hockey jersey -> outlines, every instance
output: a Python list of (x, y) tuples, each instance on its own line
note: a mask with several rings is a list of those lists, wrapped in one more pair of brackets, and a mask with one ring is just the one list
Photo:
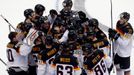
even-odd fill
[(57, 54), (58, 50), (58, 46), (56, 45), (52, 45), (52, 48), (46, 48), (46, 46), (43, 50), (42, 49), (40, 53), (41, 57), (41, 60), (46, 61), (52, 57)]
[(78, 62), (77, 58), (72, 55), (60, 55), (56, 57), (53, 63), (53, 69), (54, 67), (53, 74), (51, 75), (80, 75), (81, 74), (81, 70), (78, 64)]
[(20, 49), (19, 47), (17, 48), (16, 49), (15, 44), (11, 43), (10, 42), (7, 46), (6, 53), (7, 51), (7, 56), (8, 60), (7, 65), (8, 68), (13, 67), (18, 67), (23, 70), (26, 71), (28, 70), (28, 54), (29, 54), (31, 49), (30, 49), (27, 47), (28, 50)]
[(125, 25), (121, 24), (120, 25), (120, 21), (118, 21), (116, 27), (117, 32), (121, 35), (120, 36), (114, 43), (114, 47), (115, 53), (117, 53), (119, 56), (124, 57), (129, 57), (131, 55), (132, 45), (132, 39), (133, 41), (132, 37), (133, 33), (133, 29), (130, 23), (126, 23)]
[(92, 53), (89, 57), (85, 57), (84, 60), (84, 67), (86, 71), (87, 75), (109, 75), (107, 67), (105, 60), (104, 56), (105, 58), (105, 56), (103, 52), (99, 50), (96, 50), (96, 51)]

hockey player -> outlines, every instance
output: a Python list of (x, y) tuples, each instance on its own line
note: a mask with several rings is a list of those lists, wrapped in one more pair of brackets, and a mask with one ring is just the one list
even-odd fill
[[(38, 21), (41, 16), (43, 16), (44, 10), (45, 12), (45, 7), (41, 4), (36, 4), (34, 8), (34, 15), (33, 20), (34, 18), (33, 23), (38, 24)], [(39, 26), (38, 25), (38, 27), (39, 27)]]
[(8, 61), (7, 63), (8, 71), (9, 75), (28, 75), (27, 71), (28, 73), (28, 55), (31, 51), (31, 47), (25, 44), (25, 48), (23, 45), (23, 50), (21, 44), (19, 45), (17, 45), (19, 41), (18, 39), (20, 38), (16, 37), (17, 36), (17, 32), (10, 32), (8, 36), (8, 37), (10, 40), (10, 41), (7, 46), (7, 51), (6, 49)]
[(109, 51), (110, 47), (109, 42), (106, 35), (99, 27), (99, 23), (97, 19), (93, 18), (89, 19), (88, 23), (89, 21), (89, 28), (91, 31), (92, 32), (93, 30), (96, 40), (96, 42), (94, 42), (94, 47), (98, 48), (103, 49), (105, 54), (109, 55)]
[[(43, 38), (44, 36), (43, 35), (40, 35), (36, 38), (36, 40), (34, 41), (34, 45), (31, 52), (31, 55), (29, 56), (29, 58), (31, 59), (30, 65), (29, 66), (31, 66), (29, 67), (30, 74), (29, 75), (37, 75), (37, 71), (39, 70), (37, 68), (38, 68), (38, 65), (40, 63), (41, 60), (40, 60), (40, 51), (44, 49), (44, 46), (45, 46), (45, 42), (44, 42), (45, 38)], [(31, 57), (31, 58), (30, 58)]]
[(108, 49), (104, 50), (103, 48), (107, 47), (106, 48), (108, 47), (106, 46), (110, 43), (106, 40), (104, 39), (98, 39), (96, 36), (96, 35), (95, 31), (91, 31), (91, 30), (87, 32), (83, 39), (84, 41), (84, 43), (88, 43), (92, 44), (94, 49), (99, 49), (103, 49), (104, 52), (104, 53), (108, 55), (107, 50)]
[(50, 69), (50, 64), (51, 64), (55, 56), (58, 52), (59, 49), (57, 48), (59, 48), (57, 44), (54, 44), (53, 39), (53, 37), (49, 35), (47, 35), (45, 40), (45, 44), (43, 48), (40, 52), (39, 55), (38, 66), (37, 71), (37, 75), (50, 75), (50, 70), (49, 67)]
[(54, 61), (52, 67), (52, 69), (50, 69), (54, 71), (51, 71), (51, 74), (52, 75), (80, 75), (81, 74), (81, 70), (78, 64), (78, 61), (76, 57), (72, 55), (72, 51), (70, 51), (70, 49), (71, 47), (69, 46), (72, 46), (67, 43), (66, 42), (63, 46), (63, 48), (61, 54), (62, 55), (57, 56)]
[(31, 9), (26, 9), (25, 11), (24, 9), (24, 14), (25, 18), (24, 22), (20, 22), (17, 26), (16, 29), (16, 33), (17, 31), (20, 36), (21, 34), (21, 41), (25, 38), (31, 27), (32, 28), (34, 25), (33, 20), (34, 20), (33, 16), (34, 18), (34, 11)]
[(82, 43), (81, 45), (82, 42), (79, 42), (83, 40), (84, 39), (79, 39), (79, 38), (75, 30), (70, 30), (68, 34), (68, 38), (66, 42), (68, 42), (68, 43), (70, 46), (70, 50), (73, 51), (73, 54), (76, 58), (77, 56), (78, 63), (80, 68), (82, 68), (82, 61), (83, 63), (82, 57), (83, 59), (81, 47)]
[(25, 10), (24, 11), (24, 15), (25, 19), (23, 23), (24, 31), (26, 31), (28, 33), (30, 29), (30, 28), (34, 27), (35, 24), (33, 23), (35, 19), (35, 14), (33, 10), (34, 9), (27, 9)]
[[(35, 39), (40, 35), (44, 35), (45, 34), (41, 31), (41, 27), (44, 22), (45, 22), (45, 18), (43, 16), (41, 17), (36, 20), (34, 20), (34, 26), (33, 26), (30, 28), (29, 29), (26, 37), (23, 41), (26, 43), (28, 43), (28, 45), (32, 45), (33, 47)], [(33, 21), (32, 20), (32, 22), (33, 22)]]
[(133, 29), (131, 25), (128, 21), (130, 17), (130, 14), (127, 12), (122, 12), (120, 15), (120, 21), (119, 19), (116, 25), (116, 30), (112, 29), (109, 29), (109, 38), (112, 40), (114, 40), (114, 52), (115, 54), (114, 59), (114, 63), (116, 67), (117, 73), (117, 75), (130, 75), (130, 61), (132, 46), (132, 41)]
[[(19, 41), (16, 45), (16, 47), (20, 45), (21, 43), (22, 45), (20, 47), (23, 51), (25, 48), (26, 47), (30, 46), (28, 47), (32, 48), (33, 43), (30, 42), (34, 42), (34, 41), (38, 36), (38, 30), (37, 33), (35, 29), (33, 29), (35, 25), (35, 21), (34, 23), (35, 19), (35, 14), (33, 10), (31, 9), (27, 9), (25, 10), (24, 11), (24, 15), (25, 19), (24, 22), (22, 22), (18, 24), (16, 29), (17, 33), (18, 33), (16, 37), (18, 40)], [(35, 69), (36, 71), (36, 67), (32, 65), (34, 64), (32, 62), (31, 64), (32, 56), (30, 52), (28, 56), (28, 60), (29, 64), (28, 62), (29, 68), (28, 69), (29, 75), (32, 75), (30, 74), (35, 75), (37, 75), (33, 73), (36, 72)], [(30, 58), (30, 63), (29, 60), (29, 56)], [(34, 72), (32, 72), (33, 70)]]
[(54, 22), (57, 17), (58, 13), (55, 9), (51, 9), (49, 12), (48, 19), (51, 25), (53, 25)]
[(20, 22), (17, 26), (16, 28), (16, 32), (18, 32), (18, 35), (21, 36), (21, 40), (19, 41), (22, 41), (26, 36), (31, 28), (34, 27), (34, 22), (33, 24), (34, 16), (34, 11), (31, 9), (26, 9), (25, 11), (24, 9), (24, 14), (25, 18), (24, 22)]
[(57, 23), (57, 20), (56, 20), (53, 25), (53, 26), (51, 30), (52, 35), (54, 38), (56, 42), (57, 39), (57, 41), (61, 38), (63, 34), (62, 30), (63, 26), (62, 25), (59, 21)]
[[(72, 0), (64, 0), (62, 4), (63, 5), (63, 9), (60, 11), (60, 14), (63, 21), (64, 21), (64, 26), (67, 26), (68, 27), (68, 25), (72, 25), (72, 24), (75, 25), (76, 22), (75, 21), (77, 19), (78, 14), (77, 11), (71, 10), (73, 4)], [(71, 24), (71, 23), (73, 23)]]
[(47, 16), (43, 17), (45, 16), (41, 16), (38, 20), (39, 20), (39, 25), (38, 23), (39, 30), (43, 32), (45, 35), (50, 34), (51, 27), (50, 29), (50, 27), (51, 25), (49, 21)]
[(99, 39), (107, 39), (107, 37), (103, 31), (99, 28), (99, 23), (97, 19), (93, 18), (89, 19), (89, 27), (92, 28), (92, 31), (93, 29), (96, 34), (96, 37)]
[(63, 8), (60, 12), (61, 19), (64, 21), (64, 25), (65, 29), (64, 33), (62, 37), (62, 38), (58, 41), (63, 42), (67, 41), (68, 38), (69, 28), (75, 27), (73, 28), (78, 29), (76, 27), (77, 23), (76, 25), (76, 20), (78, 19), (78, 15), (77, 11), (75, 11), (71, 10), (73, 4), (72, 0), (64, 0), (62, 4), (63, 6)]
[[(32, 47), (36, 45), (34, 43), (35, 41), (38, 37), (41, 37), (44, 39), (41, 39), (41, 40), (45, 39), (43, 37), (44, 35), (44, 33), (40, 30), (41, 26), (41, 22), (39, 21), (40, 19), (40, 18), (36, 20), (32, 20), (32, 23), (34, 23), (34, 27), (33, 25), (32, 27), (28, 29), (27, 34), (23, 41), (23, 42), (28, 44), (28, 45)], [(35, 61), (34, 60), (33, 54), (31, 52), (28, 57), (29, 61), (29, 74), (36, 75), (36, 67), (37, 65)], [(26, 45), (21, 45), (24, 46)], [(29, 23), (25, 23), (27, 24)], [(30, 22), (30, 24), (31, 24), (31, 23)], [(29, 25), (27, 25), (27, 26), (28, 26)], [(43, 36), (41, 36), (41, 35), (42, 35)], [(32, 72), (33, 71), (35, 72)]]
[(24, 12), (25, 19), (24, 23), (32, 23), (33, 24), (34, 19), (35, 15), (33, 10), (31, 9), (28, 9), (24, 10)]
[(87, 74), (88, 75), (109, 75), (109, 70), (107, 69), (111, 67), (111, 62), (112, 62), (110, 58), (105, 55), (102, 51), (103, 50), (94, 50), (92, 46), (90, 44), (86, 44), (82, 46), (83, 54), (85, 55), (83, 65), (84, 63), (84, 68)]
[(71, 17), (72, 11), (71, 9), (73, 4), (72, 1), (73, 0), (64, 0), (62, 4), (64, 8), (60, 11), (61, 16), (63, 16), (63, 19), (66, 20)]
[(36, 6), (35, 4), (34, 12), (35, 10), (36, 17), (38, 17), (43, 16), (44, 10), (45, 12), (45, 7), (41, 4), (37, 4)]
[(83, 11), (79, 11), (78, 13), (79, 17), (79, 20), (77, 22), (77, 27), (80, 28), (84, 28), (84, 32), (85, 34), (88, 30), (89, 32), (88, 21), (90, 19), (87, 18), (85, 13)]
[[(78, 12), (79, 20), (78, 19), (74, 19), (74, 21), (72, 22), (70, 22), (70, 26), (67, 27), (67, 29), (60, 40), (59, 39), (60, 42), (67, 41), (68, 37), (69, 30), (73, 30), (71, 29), (76, 30), (77, 33), (79, 33), (79, 29), (83, 31), (82, 32), (81, 34), (83, 34), (81, 36), (85, 35), (85, 33), (89, 30), (88, 27), (89, 29), (88, 24), (88, 18), (86, 18), (86, 14), (84, 12), (80, 11)], [(75, 20), (76, 23), (74, 23)]]

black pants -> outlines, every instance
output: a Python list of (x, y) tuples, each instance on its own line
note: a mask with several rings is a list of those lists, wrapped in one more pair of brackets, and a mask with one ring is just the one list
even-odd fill
[(36, 70), (37, 66), (30, 66), (29, 64), (28, 75), (37, 75), (37, 71)]
[(121, 69), (126, 69), (130, 68), (130, 57), (120, 57), (117, 53), (114, 58), (114, 63), (116, 66), (118, 63)]
[(24, 71), (21, 71), (17, 72), (11, 68), (9, 68), (8, 73), (10, 75), (28, 75), (28, 73)]

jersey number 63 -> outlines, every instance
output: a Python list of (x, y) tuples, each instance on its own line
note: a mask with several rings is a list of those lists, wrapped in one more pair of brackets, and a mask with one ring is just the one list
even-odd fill
[(56, 75), (74, 75), (74, 73), (73, 66), (71, 65), (61, 64), (57, 64), (56, 67)]

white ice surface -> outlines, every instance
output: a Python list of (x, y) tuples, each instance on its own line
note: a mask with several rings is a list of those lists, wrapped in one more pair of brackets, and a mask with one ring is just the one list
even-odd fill
[[(0, 0), (0, 15), (2, 15), (8, 19), (11, 24), (15, 27), (20, 22), (24, 21), (23, 11), (28, 8), (32, 8), (33, 9), (35, 5), (39, 3), (42, 4), (46, 7), (46, 11), (45, 11), (44, 15), (48, 15), (50, 9), (56, 9), (56, 2), (57, 0)], [(96, 18), (102, 23), (110, 27), (110, 5), (109, 1), (111, 0), (86, 0), (85, 7), (88, 12), (91, 16)], [(134, 28), (134, 7), (133, 5), (134, 1), (132, 0), (113, 0), (113, 18), (114, 26), (117, 20), (118, 20), (119, 16), (118, 16), (121, 12), (126, 11), (130, 12), (131, 16), (130, 22)], [(8, 40), (7, 36), (9, 32), (8, 25), (0, 16), (0, 49), (1, 47), (0, 54), (0, 58), (4, 60), (5, 62), (7, 61), (6, 54), (6, 46), (9, 40)], [(8, 75), (6, 71), (6, 67), (0, 60), (0, 75)], [(134, 48), (133, 46), (131, 61), (132, 74), (130, 75), (134, 75), (134, 69), (133, 71), (134, 66), (133, 62), (134, 64)], [(62, 4), (60, 3), (64, 0), (59, 0), (60, 1), (58, 7), (59, 8), (58, 10), (62, 9)]]

